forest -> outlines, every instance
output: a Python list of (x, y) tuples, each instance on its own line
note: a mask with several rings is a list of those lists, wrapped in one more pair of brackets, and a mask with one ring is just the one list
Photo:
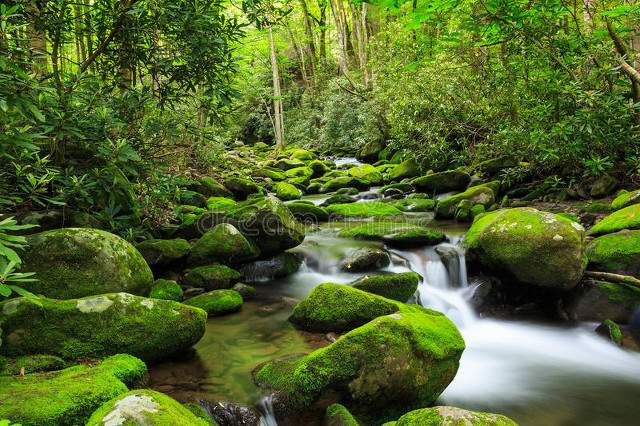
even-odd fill
[(640, 4), (634, 0), (8, 0), (0, 4), (0, 425), (383, 425), (630, 425), (638, 422), (640, 387)]

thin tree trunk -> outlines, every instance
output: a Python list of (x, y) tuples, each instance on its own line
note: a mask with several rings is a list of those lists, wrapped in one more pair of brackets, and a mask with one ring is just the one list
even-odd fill
[(312, 28), (308, 10), (307, 5), (305, 0), (300, 0), (301, 7), (303, 12), (303, 18), (307, 40), (307, 45), (309, 50), (309, 54), (311, 62), (311, 67), (313, 68), (317, 62), (317, 56), (315, 43), (315, 39)]
[(277, 60), (274, 43), (272, 24), (270, 23), (268, 27), (270, 47), (270, 55), (272, 67), (272, 73), (274, 96), (273, 102), (274, 106), (274, 134), (276, 142), (276, 146), (278, 150), (283, 149), (285, 144), (284, 137), (283, 112), (282, 107), (281, 93)]
[[(93, 57), (93, 31), (91, 17), (90, 9), (91, 5), (90, 0), (84, 0), (85, 23), (86, 39), (86, 53), (87, 57), (83, 57), (82, 64), (86, 63), (88, 57)], [(93, 65), (91, 69), (93, 72)]]
[[(61, 25), (58, 25), (54, 33), (54, 37), (52, 45), (52, 55), (51, 53), (52, 68), (57, 87), (60, 91), (62, 89), (62, 85), (60, 77), (60, 64), (58, 63), (60, 59), (61, 41), (61, 33), (62, 29)], [(63, 22), (65, 11), (67, 4), (66, 0), (61, 4), (61, 6), (58, 18), (60, 23)]]
[(356, 86), (351, 76), (347, 64), (347, 60), (346, 43), (344, 35), (344, 30), (338, 9), (335, 0), (329, 0), (331, 7), (336, 27), (336, 31), (338, 40), (339, 50), (338, 64), (339, 70), (355, 89)]
[(320, 38), (319, 42), (320, 58), (324, 61), (326, 61), (326, 31), (327, 33), (326, 26), (326, 5), (323, 5), (320, 9), (320, 17), (319, 21), (320, 31)]
[[(47, 41), (46, 34), (38, 30), (34, 25), (30, 24), (27, 28), (27, 36), (29, 41), (30, 53), (32, 59), (37, 65), (39, 75), (40, 74), (47, 74)], [(34, 1), (28, 5), (27, 12), (31, 15), (42, 14)]]
[(84, 62), (86, 59), (86, 50), (83, 33), (82, 26), (82, 15), (84, 12), (84, 4), (80, 3), (81, 4), (75, 4), (74, 9), (74, 24), (75, 30), (76, 46), (77, 62), (80, 63)]

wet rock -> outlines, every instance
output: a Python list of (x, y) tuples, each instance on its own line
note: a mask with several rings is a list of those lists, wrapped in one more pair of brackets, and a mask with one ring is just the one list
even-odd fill
[(564, 305), (569, 318), (579, 321), (588, 321), (601, 322), (609, 319), (617, 323), (626, 324), (631, 317), (636, 307), (640, 305), (640, 288), (624, 284), (613, 284), (588, 279), (581, 281), (579, 285), (566, 296)]
[(373, 222), (350, 228), (339, 233), (339, 237), (381, 241), (389, 245), (399, 247), (406, 247), (428, 245), (434, 245), (445, 240), (446, 236), (442, 233), (425, 227), (403, 223), (385, 222)]
[(470, 180), (470, 176), (467, 172), (456, 170), (449, 171), (441, 172), (431, 174), (417, 178), (412, 181), (412, 185), (418, 189), (426, 192), (438, 194), (453, 191), (460, 191), (466, 188)]
[(182, 288), (178, 285), (176, 281), (161, 279), (157, 279), (151, 289), (149, 296), (151, 298), (177, 301), (181, 301), (183, 296), (183, 292)]
[(640, 204), (634, 204), (614, 212), (593, 226), (587, 233), (587, 235), (596, 236), (617, 232), (626, 229), (633, 230), (640, 229)]
[(621, 190), (611, 204), (614, 210), (618, 210), (629, 206), (635, 204), (640, 203), (640, 190), (631, 191), (631, 192), (625, 190)]
[(261, 194), (262, 192), (261, 188), (254, 182), (248, 179), (238, 177), (234, 176), (228, 176), (225, 180), (226, 187), (232, 192), (235, 197), (242, 200), (246, 200), (250, 194)]
[(284, 182), (280, 182), (275, 186), (276, 191), (276, 195), (280, 200), (286, 201), (297, 200), (301, 198), (302, 194), (300, 190), (294, 186), (288, 183)]
[(358, 179), (364, 182), (369, 186), (374, 185), (381, 183), (383, 179), (381, 174), (374, 166), (368, 165), (364, 165), (350, 168), (348, 172), (350, 176)]
[(354, 177), (350, 176), (344, 176), (342, 177), (337, 177), (326, 183), (320, 188), (320, 193), (328, 193), (336, 191), (342, 188), (346, 188), (353, 187), (359, 189), (367, 189), (370, 185), (366, 182)]
[(486, 208), (489, 208), (495, 202), (495, 198), (493, 190), (485, 186), (476, 186), (468, 189), (462, 193), (448, 197), (439, 201), (435, 210), (437, 218), (449, 219), (454, 217), (457, 209), (461, 202), (467, 202), (471, 204), (471, 206), (478, 205), (482, 205)]
[(399, 164), (389, 171), (389, 180), (399, 180), (407, 178), (413, 178), (420, 175), (420, 167), (414, 159), (409, 159)]
[(317, 178), (322, 176), (326, 173), (327, 173), (331, 170), (329, 166), (327, 166), (324, 162), (317, 160), (313, 161), (309, 163), (309, 168), (311, 168), (313, 172), (312, 177), (313, 178)]
[(624, 230), (619, 232), (604, 235), (596, 238), (588, 244), (586, 254), (589, 261), (588, 270), (610, 272), (625, 275), (640, 277), (640, 230)]
[(254, 426), (258, 426), (260, 418), (261, 417), (259, 412), (253, 408), (236, 403), (224, 401), (215, 402), (206, 400), (201, 400), (199, 402), (208, 414), (221, 426), (235, 426), (239, 425)]
[(357, 157), (360, 161), (371, 163), (378, 161), (380, 153), (385, 149), (386, 145), (383, 141), (371, 141), (366, 144), (358, 154)]
[(414, 295), (417, 290), (419, 284), (420, 278), (418, 274), (411, 272), (386, 275), (365, 276), (351, 283), (352, 287), (390, 299), (405, 303)]
[(389, 255), (386, 251), (376, 248), (359, 248), (351, 251), (340, 263), (341, 270), (347, 272), (363, 272), (375, 270), (386, 267), (390, 264), (390, 259)]
[(333, 216), (352, 218), (386, 217), (391, 216), (401, 216), (402, 212), (394, 207), (379, 201), (343, 204), (333, 204), (327, 207), (326, 209), (329, 214)]
[(237, 271), (223, 265), (212, 265), (199, 267), (189, 270), (182, 279), (182, 283), (187, 286), (198, 287), (204, 288), (208, 290), (225, 289), (231, 288), (233, 284), (239, 281), (242, 275)]
[(623, 346), (623, 340), (621, 331), (618, 325), (614, 322), (610, 320), (605, 320), (596, 328), (595, 332), (618, 346)]
[(337, 194), (327, 198), (321, 205), (325, 207), (336, 204), (340, 204), (353, 203), (357, 201), (357, 199), (343, 194)]
[(259, 260), (244, 264), (240, 269), (240, 273), (245, 280), (250, 281), (255, 281), (268, 280), (285, 277), (297, 272), (301, 265), (303, 259), (299, 253), (287, 253), (285, 252), (271, 258)]
[(212, 317), (225, 315), (237, 312), (242, 308), (243, 300), (239, 293), (233, 290), (224, 290), (216, 290), (199, 295), (184, 301), (183, 304), (196, 307), (204, 310), (208, 315), (208, 317)]
[(329, 220), (329, 215), (326, 210), (320, 207), (310, 204), (296, 202), (292, 203), (286, 204), (287, 208), (289, 209), (296, 219), (303, 223), (310, 223), (325, 222)]
[(188, 260), (188, 264), (192, 266), (198, 266), (205, 265), (217, 262), (227, 265), (234, 265), (239, 263), (257, 258), (261, 251), (251, 239), (247, 239), (235, 226), (227, 223), (221, 223), (205, 233), (192, 247)]
[(255, 288), (251, 286), (241, 283), (236, 283), (232, 288), (232, 289), (240, 294), (243, 300), (244, 301), (253, 299), (257, 296), (257, 292)]
[(386, 423), (385, 426), (423, 426), (427, 425), (440, 426), (455, 426), (459, 425), (472, 426), (487, 426), (491, 425), (498, 426), (517, 426), (517, 423), (505, 416), (497, 414), (476, 412), (470, 411), (455, 407), (445, 406), (436, 406), (412, 411), (402, 416), (398, 421)]
[(150, 266), (164, 266), (180, 260), (188, 256), (191, 250), (191, 245), (185, 239), (171, 239), (167, 240), (157, 239), (155, 240), (149, 240), (139, 243), (136, 247)]

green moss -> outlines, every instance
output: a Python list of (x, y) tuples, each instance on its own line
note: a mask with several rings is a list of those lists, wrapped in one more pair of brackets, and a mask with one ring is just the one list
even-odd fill
[(313, 174), (313, 170), (309, 167), (303, 166), (305, 167), (299, 167), (295, 168), (285, 171), (285, 176), (288, 178), (299, 178), (301, 177), (306, 179), (310, 179)]
[(88, 426), (96, 426), (110, 424), (121, 424), (133, 426), (153, 425), (158, 426), (207, 426), (211, 423), (194, 415), (190, 410), (171, 398), (161, 393), (151, 390), (143, 389), (128, 392), (114, 398), (103, 404), (99, 409), (95, 411), (86, 424)]
[(436, 200), (426, 199), (402, 199), (396, 201), (392, 203), (393, 206), (405, 212), (423, 212), (432, 211), (435, 209), (437, 202)]
[(324, 162), (317, 160), (313, 161), (309, 163), (309, 168), (311, 168), (313, 172), (313, 173), (312, 177), (317, 178), (322, 176), (329, 172), (331, 170), (329, 166), (327, 166)]
[(174, 281), (163, 279), (157, 279), (151, 289), (149, 296), (151, 298), (177, 301), (181, 301), (183, 297), (183, 291), (181, 287)]
[(447, 239), (443, 233), (425, 227), (403, 223), (385, 222), (368, 223), (348, 229), (339, 233), (339, 237), (382, 241), (390, 245), (399, 246), (407, 246), (434, 245)]
[(227, 187), (234, 195), (240, 199), (245, 200), (249, 195), (254, 194), (259, 194), (263, 193), (262, 189), (254, 182), (248, 179), (238, 177), (234, 176), (229, 176), (225, 178), (225, 183)]
[(580, 223), (580, 221), (578, 217), (571, 213), (567, 212), (562, 212), (564, 213), (558, 213), (558, 216), (560, 216), (570, 220), (576, 223)]
[(192, 214), (196, 214), (196, 215), (204, 213), (207, 211), (205, 208), (198, 207), (190, 205), (180, 205), (175, 207), (173, 211), (177, 218), (181, 220), (186, 216)]
[(619, 283), (618, 284), (614, 284), (603, 282), (596, 282), (596, 287), (605, 294), (605, 295), (610, 301), (621, 304), (625, 308), (632, 311), (637, 307), (640, 306), (640, 289), (636, 286)]
[(353, 249), (340, 261), (340, 267), (343, 272), (362, 272), (375, 270), (386, 267), (390, 264), (390, 257), (388, 253), (380, 248), (370, 247), (363, 247), (359, 248)]
[(622, 334), (618, 324), (607, 318), (602, 324), (608, 331), (609, 336), (613, 342), (622, 347)]
[(628, 229), (632, 230), (636, 229), (640, 229), (640, 204), (634, 204), (614, 212), (593, 226), (587, 233), (587, 235), (597, 236), (620, 231), (624, 229)]
[(618, 193), (618, 194), (611, 204), (612, 208), (615, 210), (619, 210), (623, 208), (627, 207), (631, 205), (640, 203), (640, 190), (637, 190), (630, 192), (623, 190)]
[(473, 205), (482, 205), (486, 208), (490, 207), (495, 201), (493, 190), (484, 186), (476, 186), (468, 189), (464, 192), (444, 199), (439, 201), (436, 207), (436, 217), (445, 219), (449, 218), (453, 218), (457, 208), (460, 203), (465, 200), (468, 201)]
[(420, 279), (419, 275), (412, 272), (389, 275), (383, 275), (367, 276), (355, 281), (351, 284), (354, 288), (382, 296), (383, 297), (405, 303), (416, 293)]
[(254, 242), (248, 239), (242, 234), (233, 225), (226, 223), (222, 223), (217, 225), (207, 232), (193, 245), (188, 260), (188, 264), (192, 266), (199, 266), (219, 262), (228, 265), (234, 265), (246, 261), (252, 260), (256, 258), (260, 255), (260, 250)]
[(233, 195), (230, 191), (214, 179), (210, 177), (202, 177), (195, 186), (195, 189), (206, 197), (232, 197)]
[(322, 204), (323, 207), (326, 207), (330, 205), (336, 204), (340, 204), (353, 203), (357, 201), (356, 199), (344, 194), (336, 194), (327, 198)]
[(494, 426), (518, 426), (515, 422), (508, 418), (502, 415), (490, 413), (474, 412), (454, 407), (440, 406), (427, 408), (412, 411), (402, 416), (395, 424), (395, 426)]
[(329, 220), (329, 215), (325, 209), (316, 206), (311, 204), (299, 203), (290, 203), (286, 205), (293, 215), (297, 219), (302, 222), (310, 222), (314, 223), (321, 222), (325, 222)]
[(211, 211), (216, 211), (222, 208), (235, 205), (237, 202), (231, 199), (224, 197), (209, 197), (206, 202), (206, 208)]
[(252, 299), (256, 297), (257, 293), (256, 289), (252, 286), (241, 283), (236, 283), (231, 289), (239, 293), (243, 300), (244, 301)]
[(395, 184), (390, 184), (384, 186), (378, 190), (378, 193), (382, 194), (388, 189), (397, 189), (403, 192), (409, 192), (413, 190), (413, 186), (409, 183), (393, 183)]
[(329, 214), (342, 217), (355, 218), (383, 217), (394, 216), (401, 216), (402, 212), (394, 207), (378, 201), (372, 201), (368, 202), (343, 204), (334, 204), (327, 207), (326, 209)]
[(412, 178), (420, 175), (420, 168), (417, 162), (413, 159), (409, 159), (396, 166), (389, 171), (389, 179), (394, 180), (398, 180), (406, 178)]
[(468, 248), (468, 259), (479, 263), (484, 267), (494, 272), (514, 278), (518, 282), (564, 290), (568, 290), (574, 287), (583, 275), (587, 261), (584, 251), (584, 230), (580, 225), (563, 217), (529, 208), (516, 208), (491, 212), (478, 216), (467, 233), (464, 241)]
[(612, 205), (595, 202), (593, 202), (587, 206), (583, 209), (580, 209), (583, 211), (593, 213), (609, 213), (613, 210)]
[(519, 164), (514, 160), (507, 156), (502, 156), (500, 157), (476, 163), (470, 168), (473, 171), (478, 171), (488, 176), (494, 175), (504, 169), (511, 168), (516, 166)]
[(225, 315), (239, 311), (242, 306), (243, 300), (239, 293), (233, 290), (215, 290), (213, 291), (196, 296), (183, 302), (185, 305), (197, 307), (202, 309), (207, 313), (209, 317), (220, 316)]
[(182, 283), (189, 286), (204, 288), (208, 290), (227, 289), (240, 280), (240, 273), (224, 265), (213, 265), (209, 266), (198, 267), (188, 271), (183, 278)]
[(279, 182), (276, 186), (276, 194), (278, 198), (284, 201), (296, 200), (300, 199), (302, 195), (299, 189), (292, 185), (288, 183), (284, 182)]
[[(361, 180), (357, 178), (349, 176), (345, 176), (341, 177), (337, 177), (325, 183), (320, 189), (320, 193), (328, 193), (336, 191), (341, 188), (353, 187), (360, 189), (365, 189), (369, 186), (368, 183)], [(329, 175), (330, 173), (326, 175), (325, 176)]]
[(317, 158), (317, 155), (310, 151), (302, 149), (294, 149), (290, 154), (290, 158), (297, 160), (305, 161), (309, 161), (313, 160)]
[(375, 140), (367, 143), (358, 154), (357, 156), (359, 160), (371, 163), (378, 161), (380, 153), (386, 148), (384, 141)]
[(0, 365), (0, 375), (20, 375), (23, 368), (25, 374), (48, 371), (53, 371), (63, 369), (66, 365), (65, 361), (61, 358), (49, 355), (29, 355), (31, 356), (20, 357), (16, 359), (7, 359), (5, 363), (0, 363), (5, 365)]
[(206, 203), (206, 197), (199, 193), (194, 191), (182, 190), (180, 193), (180, 203), (186, 205), (190, 206), (194, 206), (197, 208), (201, 208), (205, 207)]
[(99, 230), (83, 228), (65, 228), (38, 233), (27, 237), (28, 248), (20, 254), (23, 261), (21, 272), (35, 272), (38, 282), (24, 282), (19, 285), (33, 293), (55, 298), (68, 299), (117, 291), (124, 291), (134, 294), (142, 295), (147, 294), (153, 282), (153, 275), (148, 265), (138, 250), (127, 241), (111, 233)]
[(90, 415), (105, 402), (128, 391), (128, 387), (139, 386), (146, 381), (147, 372), (145, 364), (138, 359), (129, 355), (120, 354), (107, 359), (97, 365), (82, 365), (54, 372), (18, 377), (0, 377), (0, 418), (8, 419), (26, 426), (54, 425), (59, 426), (85, 424)]
[(462, 190), (467, 186), (470, 181), (470, 175), (464, 171), (452, 170), (451, 171), (439, 172), (416, 178), (411, 182), (415, 187), (428, 192), (442, 193), (452, 191)]
[(153, 266), (160, 265), (166, 265), (188, 256), (191, 250), (191, 246), (188, 241), (181, 239), (174, 239), (166, 240), (158, 239), (156, 240), (149, 240), (139, 243), (136, 247), (142, 255), (145, 260), (148, 264)]
[(337, 404), (332, 404), (326, 409), (324, 424), (327, 426), (358, 426), (359, 424), (347, 409), (343, 405)]
[(367, 164), (365, 165), (350, 168), (348, 172), (350, 176), (358, 179), (364, 182), (368, 185), (373, 185), (378, 184), (382, 182), (382, 174), (373, 166)]
[(187, 403), (182, 405), (189, 410), (193, 414), (198, 418), (203, 420), (207, 422), (206, 424), (210, 426), (220, 426), (206, 411), (201, 405), (194, 403)]
[(615, 233), (607, 234), (594, 239), (587, 247), (586, 253), (589, 261), (589, 269), (599, 271), (611, 272), (626, 275), (640, 275), (640, 230), (628, 231), (630, 230), (625, 230)]
[(195, 344), (205, 334), (206, 312), (173, 301), (145, 298), (124, 293), (116, 293), (79, 299), (65, 300), (21, 298), (13, 299), (0, 303), (0, 325), (6, 336), (0, 349), (0, 355), (12, 357), (35, 354), (50, 354), (66, 359), (82, 359), (107, 356), (119, 353), (127, 353), (145, 360), (156, 360), (179, 352)]
[(497, 200), (501, 184), (500, 181), (497, 180), (489, 182), (478, 185), (476, 186), (486, 187), (490, 188), (494, 192), (494, 196)]

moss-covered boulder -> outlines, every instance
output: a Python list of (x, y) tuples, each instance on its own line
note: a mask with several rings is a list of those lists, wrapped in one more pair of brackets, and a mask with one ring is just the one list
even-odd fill
[(178, 285), (176, 281), (169, 280), (163, 279), (156, 280), (151, 289), (149, 296), (150, 298), (166, 300), (181, 301), (183, 297), (183, 292), (182, 288)]
[(417, 162), (413, 159), (409, 159), (396, 166), (390, 170), (388, 176), (390, 180), (399, 180), (407, 178), (413, 178), (420, 175), (420, 167)]
[(258, 294), (256, 289), (252, 286), (242, 283), (237, 283), (231, 288), (242, 296), (243, 301), (254, 299)]
[(470, 182), (470, 175), (466, 172), (458, 170), (450, 170), (431, 174), (414, 179), (412, 183), (417, 189), (425, 191), (429, 193), (443, 193), (451, 191), (457, 191), (464, 190)]
[(347, 272), (362, 272), (371, 271), (386, 267), (390, 264), (390, 257), (388, 253), (382, 249), (371, 247), (365, 247), (363, 248), (353, 249), (345, 258), (341, 260), (340, 265), (341, 270)]
[(376, 168), (372, 166), (367, 164), (367, 165), (358, 166), (350, 168), (348, 172), (349, 175), (366, 183), (369, 185), (374, 185), (378, 184), (382, 182), (382, 175)]
[(285, 252), (270, 258), (257, 260), (252, 262), (246, 263), (241, 267), (240, 272), (244, 280), (253, 281), (269, 280), (288, 276), (298, 271), (302, 262), (302, 257), (298, 254)]
[(348, 408), (366, 412), (428, 405), (433, 402), (454, 378), (465, 343), (453, 323), (440, 313), (415, 306), (411, 312), (405, 312), (379, 317), (349, 332), (327, 347), (315, 351), (309, 355), (289, 358), (264, 364), (254, 371), (254, 380), (258, 385), (274, 390), (274, 407), (276, 414), (282, 415), (303, 410), (325, 392), (330, 391), (338, 393), (341, 401), (348, 401)]
[(66, 367), (66, 363), (62, 358), (50, 355), (31, 355), (9, 359), (4, 357), (0, 357), (0, 376), (19, 375), (37, 373), (60, 370)]
[(23, 265), (20, 272), (35, 272), (38, 281), (21, 283), (22, 287), (36, 294), (59, 299), (69, 299), (111, 292), (121, 291), (146, 296), (153, 282), (153, 276), (150, 268), (138, 250), (127, 241), (109, 232), (84, 228), (64, 228), (27, 236), (28, 247), (21, 254)]
[(612, 213), (599, 222), (595, 224), (592, 228), (588, 230), (587, 235), (596, 236), (617, 232), (626, 229), (633, 230), (640, 229), (640, 204), (633, 204)]
[[(395, 189), (399, 190), (403, 193), (410, 192), (414, 190), (413, 186), (409, 183), (405, 182), (400, 182), (402, 183), (395, 183), (383, 186), (378, 191), (379, 194), (384, 194), (387, 190), (391, 189)], [(425, 198), (429, 198), (426, 196), (425, 194)]]
[[(0, 215), (0, 221), (12, 216), (20, 225), (36, 225), (32, 228), (19, 230), (20, 235), (28, 235), (54, 229), (67, 227), (80, 228), (91, 228), (98, 229), (102, 227), (101, 222), (91, 215), (85, 212), (76, 211), (67, 208), (63, 209), (58, 209), (39, 211), (31, 211), (20, 213), (13, 213), (5, 215)], [(12, 230), (7, 233), (12, 233)]]
[(512, 168), (518, 165), (518, 162), (512, 158), (508, 156), (502, 156), (500, 157), (476, 163), (469, 169), (473, 172), (478, 172), (482, 173), (487, 176), (492, 176), (501, 171), (505, 169)]
[(362, 161), (369, 163), (374, 163), (378, 161), (380, 153), (385, 149), (386, 145), (383, 141), (375, 140), (367, 143), (360, 151), (357, 155), (357, 158)]
[(478, 205), (482, 205), (486, 208), (488, 208), (495, 203), (495, 196), (493, 191), (491, 188), (484, 186), (476, 186), (468, 189), (462, 193), (438, 201), (435, 212), (437, 218), (441, 218), (448, 219), (453, 218), (460, 203), (464, 201), (469, 202), (471, 206)]
[(260, 250), (252, 240), (248, 239), (232, 225), (228, 223), (221, 223), (204, 234), (192, 247), (188, 260), (188, 264), (192, 266), (197, 266), (209, 264), (216, 262), (222, 263), (226, 265), (234, 265), (246, 261), (252, 260), (256, 258), (260, 255)]
[(350, 176), (345, 176), (341, 177), (337, 177), (325, 183), (320, 189), (320, 193), (327, 193), (334, 192), (342, 188), (347, 188), (351, 187), (359, 189), (365, 189), (369, 187), (369, 184), (357, 178)]
[(188, 187), (193, 190), (198, 192), (206, 197), (232, 197), (233, 195), (230, 191), (217, 181), (210, 177), (203, 177), (195, 184)]
[(252, 177), (265, 178), (271, 179), (272, 181), (279, 182), (284, 180), (288, 177), (281, 170), (269, 167), (264, 167), (252, 173)]
[(586, 321), (601, 322), (608, 319), (621, 324), (626, 324), (640, 304), (640, 287), (619, 283), (615, 284), (593, 280), (583, 280), (565, 297), (564, 306), (569, 317), (578, 321)]
[(187, 305), (203, 309), (208, 315), (210, 317), (226, 315), (232, 313), (238, 312), (242, 308), (243, 298), (239, 293), (233, 290), (216, 290), (199, 295), (182, 302)]
[(339, 237), (348, 238), (382, 241), (392, 246), (403, 247), (429, 245), (434, 245), (446, 240), (446, 236), (441, 232), (437, 231), (421, 226), (404, 223), (384, 222), (372, 222), (350, 228), (339, 233)]
[(182, 220), (189, 215), (195, 214), (196, 215), (204, 213), (208, 210), (207, 209), (190, 205), (180, 205), (175, 207), (173, 211), (177, 219)]
[(276, 161), (273, 165), (275, 167), (281, 170), (285, 171), (301, 167), (305, 167), (306, 166), (304, 162), (300, 160), (292, 159), (284, 159), (284, 158)]
[(324, 209), (320, 207), (316, 206), (312, 204), (300, 203), (290, 203), (286, 205), (296, 219), (303, 223), (310, 223), (325, 222), (329, 220), (329, 216), (328, 212)]
[(288, 178), (304, 178), (308, 185), (308, 180), (312, 177), (313, 173), (313, 170), (309, 167), (303, 166), (305, 167), (299, 167), (295, 168), (285, 171), (285, 176)]
[(359, 426), (358, 422), (344, 406), (340, 404), (331, 404), (326, 410), (324, 419), (323, 426)]
[(327, 173), (331, 170), (329, 166), (323, 162), (318, 160), (315, 160), (310, 163), (308, 167), (312, 169), (313, 173), (312, 177), (317, 178), (322, 176), (326, 173)]
[(192, 191), (184, 190), (180, 192), (180, 203), (184, 205), (194, 206), (201, 208), (205, 207), (206, 203), (206, 197), (198, 192)]
[(254, 194), (261, 194), (262, 190), (256, 183), (248, 179), (234, 176), (228, 176), (225, 180), (226, 187), (233, 193), (233, 195), (239, 199), (243, 200), (247, 199), (249, 195)]
[(617, 197), (613, 200), (611, 204), (614, 210), (619, 210), (623, 208), (627, 207), (631, 205), (640, 203), (640, 190), (630, 191), (623, 190), (618, 193)]
[(392, 203), (393, 206), (405, 212), (424, 212), (433, 211), (437, 204), (437, 200), (427, 199), (402, 199), (396, 201)]
[(182, 259), (188, 256), (191, 250), (191, 246), (188, 241), (181, 239), (170, 239), (168, 240), (158, 239), (140, 242), (136, 247), (149, 266), (163, 266)]
[(357, 199), (349, 196), (345, 194), (337, 194), (336, 192), (336, 194), (329, 197), (322, 203), (322, 206), (325, 207), (335, 204), (342, 204), (353, 203), (357, 201)]
[(239, 272), (224, 265), (212, 265), (208, 266), (203, 266), (194, 268), (186, 272), (182, 280), (183, 285), (207, 289), (208, 290), (227, 289), (232, 287), (234, 283), (238, 282), (240, 279), (240, 274)]
[(304, 149), (294, 149), (290, 154), (290, 158), (297, 160), (306, 161), (310, 161), (316, 159), (318, 156), (312, 152)]
[(513, 208), (484, 214), (478, 217), (466, 235), (464, 241), (468, 248), (468, 259), (498, 274), (506, 275), (521, 283), (561, 290), (569, 290), (575, 286), (583, 275), (587, 262), (585, 251), (585, 232), (581, 225), (560, 216), (530, 208)]
[(613, 272), (618, 274), (629, 275), (640, 277), (640, 230), (624, 230), (616, 233), (607, 234), (594, 239), (587, 247), (586, 252), (589, 261), (588, 268), (595, 271)]
[(618, 188), (620, 184), (619, 180), (607, 174), (605, 174), (600, 176), (593, 182), (593, 186), (591, 187), (590, 194), (592, 198), (602, 198), (606, 197), (614, 192)]
[(417, 290), (419, 284), (420, 278), (418, 274), (411, 272), (402, 273), (387, 275), (383, 275), (365, 276), (351, 283), (352, 287), (390, 299), (405, 303), (414, 295)]
[(161, 393), (147, 389), (140, 389), (131, 391), (118, 396), (104, 403), (100, 408), (95, 411), (86, 424), (86, 426), (108, 426), (112, 425), (145, 426), (151, 425), (158, 426), (207, 426), (211, 423), (197, 417), (185, 407), (175, 400)]
[(206, 208), (210, 211), (217, 211), (226, 207), (232, 206), (238, 203), (236, 201), (229, 198), (223, 197), (211, 197), (207, 199)]
[(402, 216), (402, 211), (388, 204), (378, 201), (370, 201), (368, 202), (341, 204), (333, 204), (327, 207), (326, 209), (329, 214), (333, 216), (351, 218), (368, 218), (372, 217), (377, 218), (381, 217), (398, 216)]
[(386, 423), (385, 426), (486, 426), (517, 426), (517, 423), (505, 416), (497, 414), (470, 411), (455, 407), (447, 406), (437, 406), (435, 407), (425, 408), (412, 411), (404, 415), (395, 422)]
[(206, 312), (173, 301), (145, 298), (125, 293), (113, 293), (80, 299), (64, 300), (41, 298), (19, 298), (0, 302), (0, 326), (6, 336), (0, 349), (0, 354), (12, 357), (33, 354), (51, 354), (67, 359), (108, 356), (119, 353), (127, 353), (148, 361), (160, 359), (177, 353), (197, 343), (205, 332)]
[(275, 188), (277, 197), (282, 200), (285, 201), (297, 200), (301, 198), (302, 194), (300, 190), (293, 185), (285, 182), (279, 182)]
[(265, 197), (260, 199), (248, 200), (226, 208), (219, 212), (202, 215), (198, 218), (200, 232), (208, 230), (221, 223), (229, 223), (236, 227), (242, 234), (253, 239), (263, 255), (276, 254), (300, 244), (304, 240), (305, 234), (304, 227), (293, 215), (282, 201), (275, 197)]
[(144, 385), (147, 377), (147, 369), (145, 363), (131, 355), (119, 354), (106, 359), (96, 365), (80, 365), (60, 371), (30, 375), (23, 377), (0, 377), (0, 419), (7, 419), (25, 426), (41, 426), (46, 425), (67, 426), (84, 425), (94, 411), (107, 401), (129, 391), (130, 387)]

